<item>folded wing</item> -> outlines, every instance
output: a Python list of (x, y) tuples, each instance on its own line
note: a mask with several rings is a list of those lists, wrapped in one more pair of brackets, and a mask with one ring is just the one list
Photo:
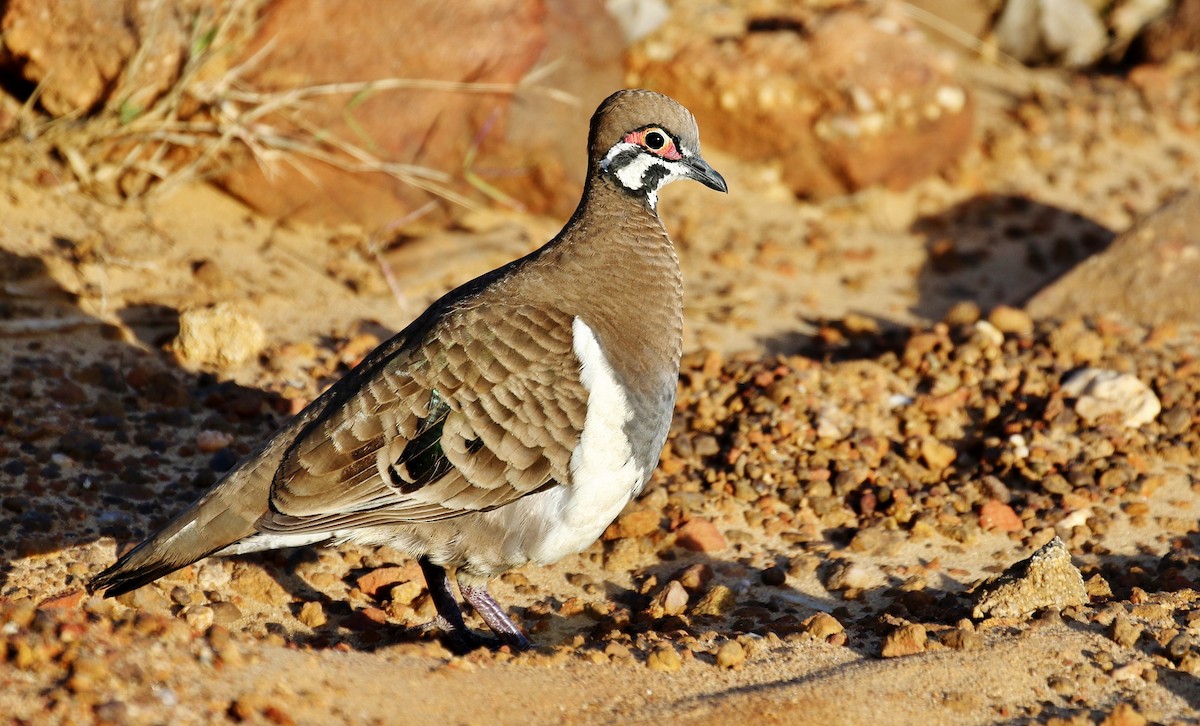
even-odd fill
[(378, 525), (441, 520), (500, 507), (535, 491), (569, 481), (569, 463), (586, 415), (587, 392), (579, 381), (579, 363), (572, 348), (572, 318), (564, 312), (529, 306), (504, 309), (504, 315), (491, 315), (486, 308), (463, 309), (445, 317), (429, 333), (363, 373), (363, 383), (307, 426), (291, 445), (276, 472), (271, 488), (270, 509), (255, 525), (261, 531), (294, 533), (319, 532)]

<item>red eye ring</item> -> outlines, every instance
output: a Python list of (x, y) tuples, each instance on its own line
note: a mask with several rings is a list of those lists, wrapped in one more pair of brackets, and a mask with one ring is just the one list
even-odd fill
[(656, 155), (669, 160), (678, 160), (683, 157), (670, 134), (658, 127), (651, 127), (627, 134), (624, 141), (642, 147)]

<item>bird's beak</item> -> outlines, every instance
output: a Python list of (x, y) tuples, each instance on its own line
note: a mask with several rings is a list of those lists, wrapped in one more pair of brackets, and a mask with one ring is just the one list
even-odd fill
[(710, 188), (721, 192), (728, 193), (728, 185), (721, 175), (699, 156), (691, 156), (684, 161), (687, 167), (687, 177), (701, 183)]

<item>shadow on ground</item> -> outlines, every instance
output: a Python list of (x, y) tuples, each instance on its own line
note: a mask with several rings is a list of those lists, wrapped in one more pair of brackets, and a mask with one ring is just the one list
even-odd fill
[(1106, 248), (1115, 236), (1113, 231), (1077, 213), (1020, 196), (1004, 195), (981, 195), (965, 201), (941, 213), (924, 217), (915, 222), (910, 231), (926, 237), (927, 261), (918, 276), (919, 299), (912, 311), (928, 320), (940, 320), (955, 302), (972, 300), (985, 311), (999, 304), (1020, 306), (1033, 294), (1087, 257)]
[[(208, 488), (219, 475), (278, 425), (289, 405), (273, 394), (181, 371), (166, 355), (124, 339), (122, 331), (79, 310), (73, 297), (57, 286), (43, 262), (0, 251), (0, 336), (4, 340), (0, 360), (0, 472), (0, 547), (5, 565), (0, 575), (0, 594), (4, 594), (13, 559), (30, 557), (90, 543), (105, 535), (127, 544), (157, 527)], [(158, 343), (173, 317), (161, 309), (128, 311), (149, 342)], [(201, 430), (227, 435), (231, 444), (214, 450), (197, 444)], [(72, 573), (60, 587), (82, 585), (83, 573)]]

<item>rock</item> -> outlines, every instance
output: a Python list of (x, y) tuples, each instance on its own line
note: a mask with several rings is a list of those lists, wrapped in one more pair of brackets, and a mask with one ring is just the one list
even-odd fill
[(712, 568), (705, 564), (701, 563), (695, 563), (679, 571), (673, 578), (681, 583), (685, 589), (691, 592), (700, 592), (706, 587), (713, 577), (713, 573)]
[(58, 595), (52, 596), (42, 601), (38, 606), (39, 609), (45, 609), (58, 608), (68, 610), (74, 610), (79, 608), (84, 601), (85, 591), (81, 589), (76, 589)]
[(736, 600), (732, 592), (728, 587), (718, 584), (711, 589), (700, 599), (692, 609), (691, 614), (695, 616), (721, 616), (733, 609), (736, 604)]
[(195, 308), (182, 312), (179, 319), (180, 331), (171, 346), (182, 364), (192, 367), (222, 370), (235, 368), (256, 358), (265, 345), (265, 333), (259, 321), (243, 311), (233, 303), (219, 303), (211, 307)]
[(239, 608), (235, 604), (228, 602), (221, 601), (210, 603), (209, 608), (213, 611), (215, 624), (227, 627), (241, 619), (242, 614)]
[(778, 587), (784, 585), (786, 581), (786, 572), (780, 566), (771, 566), (763, 570), (760, 576), (763, 584), (772, 587)]
[(1017, 308), (1005, 305), (996, 306), (989, 314), (987, 321), (996, 329), (1003, 333), (1015, 335), (1019, 337), (1028, 337), (1033, 333), (1034, 329), (1033, 321), (1029, 314)]
[(1126, 703), (1120, 703), (1102, 720), (1099, 722), (1099, 726), (1144, 726), (1148, 723), (1146, 717), (1142, 716), (1133, 705)]
[(125, 703), (117, 700), (110, 700), (96, 705), (93, 712), (98, 723), (109, 724), (122, 724), (130, 722), (129, 715), (129, 708)]
[(1113, 592), (1109, 583), (1099, 574), (1095, 574), (1085, 582), (1085, 588), (1090, 598), (1113, 598)]
[(1180, 195), (1115, 239), (1107, 249), (1089, 258), (1035, 294), (1024, 307), (1035, 318), (1065, 319), (1074, 316), (1092, 316), (1111, 312), (1127, 320), (1150, 326), (1171, 322), (1190, 323), (1200, 318), (1200, 289), (1194, 283), (1200, 276), (1200, 191), (1190, 191)]
[(874, 567), (855, 562), (842, 562), (834, 566), (824, 583), (826, 589), (832, 591), (865, 590), (880, 586), (884, 581), (881, 573)]
[(606, 546), (604, 558), (604, 569), (612, 571), (629, 571), (635, 569), (638, 565), (649, 552), (644, 540), (640, 538), (626, 538), (613, 541)]
[(931, 470), (940, 472), (954, 462), (957, 457), (957, 452), (955, 448), (931, 437), (927, 437), (922, 440), (920, 449), (922, 458)]
[(693, 551), (708, 553), (723, 551), (727, 546), (725, 538), (713, 523), (705, 519), (693, 518), (684, 523), (677, 531), (676, 543), (680, 546)]
[(344, 622), (344, 626), (352, 630), (363, 631), (375, 630), (385, 626), (388, 622), (388, 614), (383, 610), (374, 606), (369, 606), (353, 612)]
[(983, 636), (974, 631), (962, 628), (956, 628), (943, 634), (940, 639), (941, 643), (946, 646), (956, 650), (977, 650), (983, 647)]
[(651, 602), (648, 611), (652, 617), (658, 618), (683, 614), (687, 608), (689, 596), (686, 590), (678, 581), (672, 580), (663, 589)]
[(1085, 368), (1075, 372), (1062, 384), (1062, 391), (1067, 397), (1075, 399), (1074, 409), (1081, 417), (1090, 422), (1110, 414), (1118, 414), (1124, 427), (1135, 428), (1153, 421), (1161, 411), (1161, 404), (1156, 394), (1135, 376), (1115, 371), (1095, 368)]
[(740, 667), (746, 661), (746, 652), (742, 645), (735, 640), (729, 640), (722, 644), (718, 649), (715, 657), (717, 665), (722, 668), (732, 669)]
[(670, 94), (693, 111), (706, 135), (706, 148), (714, 146), (750, 162), (772, 164), (795, 194), (808, 197), (830, 197), (877, 184), (902, 189), (952, 163), (968, 149), (973, 133), (973, 104), (965, 87), (954, 79), (954, 57), (927, 44), (895, 6), (883, 4), (805, 3), (770, 1), (728, 3), (717, 14), (705, 3), (677, 3), (668, 22), (629, 51), (630, 82)]
[(290, 597), (278, 582), (261, 568), (250, 564), (242, 562), (235, 565), (235, 575), (231, 578), (230, 585), (234, 592), (251, 601), (263, 604), (273, 604), (287, 602)]
[(67, 687), (76, 694), (87, 693), (98, 689), (108, 672), (104, 662), (100, 658), (92, 656), (80, 656), (71, 663), (71, 674), (66, 683)]
[(201, 430), (196, 437), (196, 447), (199, 452), (209, 454), (214, 453), (229, 446), (233, 443), (233, 436), (225, 432), (210, 430)]
[(994, 499), (984, 503), (981, 508), (979, 518), (980, 527), (985, 530), (993, 529), (1003, 532), (1018, 532), (1024, 529), (1024, 523), (1021, 519), (1009, 505)]
[(1200, 53), (1200, 0), (1179, 0), (1172, 2), (1161, 0), (1162, 4), (1167, 6), (1166, 11), (1160, 14), (1147, 25), (1138, 42), (1142, 56), (1151, 63), (1163, 63), (1180, 51), (1195, 53)]
[(663, 645), (650, 653), (647, 659), (647, 667), (651, 670), (665, 672), (675, 672), (680, 670), (682, 666), (682, 661), (679, 655), (671, 645)]
[(886, 635), (883, 642), (881, 652), (882, 657), (887, 658), (917, 654), (925, 651), (927, 642), (927, 634), (925, 628), (920, 624), (913, 623), (904, 625), (894, 630)]
[(633, 537), (643, 537), (659, 530), (660, 521), (662, 517), (661, 512), (646, 508), (635, 508), (624, 511), (613, 524), (608, 527), (603, 536), (604, 540), (609, 540)]
[[(37, 102), (52, 116), (91, 111), (107, 102), (127, 114), (146, 108), (174, 83), (186, 54), (190, 51), (191, 26), (201, 18), (224, 13), (230, 4), (224, 1), (208, 3), (203, 0), (175, 0), (169, 3), (113, 2), (106, 0), (13, 0), (5, 5), (2, 22), (5, 50), (15, 59), (24, 78), (41, 90)], [(143, 57), (138, 64), (130, 63), (141, 45)]]
[[(569, 213), (580, 193), (586, 159), (579, 153), (580, 135), (598, 102), (621, 85), (624, 36), (600, 0), (465, 0), (450, 8), (433, 0), (416, 0), (396, 6), (370, 2), (349, 13), (338, 0), (275, 0), (268, 4), (243, 59), (261, 54), (242, 79), (249, 87), (268, 92), (326, 84), (402, 78), (459, 83), (518, 84), (548, 58), (560, 59), (554, 75), (542, 83), (577, 97), (578, 104), (565, 103), (530, 88), (514, 93), (475, 93), (443, 88), (401, 88), (305, 98), (304, 123), (320, 132), (368, 150), (382, 161), (425, 173), (425, 181), (481, 201), (494, 189), (514, 197), (528, 209)], [(385, 225), (426, 204), (432, 196), (415, 186), (369, 169), (343, 170), (293, 153), (264, 173), (257, 160), (249, 158), (220, 180), (223, 186), (266, 215), (331, 224), (350, 222), (371, 228)], [(261, 120), (287, 134), (299, 132), (283, 115), (267, 115)], [(397, 28), (421, 28), (396, 43)], [(463, 163), (470, 163), (475, 182), (469, 182)]]
[(819, 639), (824, 640), (833, 635), (844, 632), (844, 627), (836, 618), (829, 614), (825, 613), (817, 613), (802, 622), (803, 631), (810, 634)]
[(1122, 614), (1113, 620), (1108, 630), (1108, 636), (1116, 643), (1124, 647), (1130, 648), (1134, 646), (1140, 638), (1144, 628), (1139, 624), (1130, 621), (1128, 617)]
[(1080, 67), (1098, 60), (1108, 43), (1107, 31), (1096, 11), (1086, 0), (1007, 0), (994, 29), (997, 45), (1007, 54), (1024, 63), (1055, 63), (1068, 67)]
[(424, 590), (423, 584), (415, 580), (411, 580), (394, 586), (390, 588), (388, 600), (397, 605), (411, 606)]
[(419, 566), (415, 561), (402, 566), (389, 566), (377, 568), (357, 578), (355, 582), (358, 588), (369, 597), (375, 597), (384, 589), (395, 584), (417, 580), (424, 582)]
[(973, 618), (980, 619), (987, 617), (1022, 617), (1040, 609), (1053, 609), (1059, 611), (1067, 607), (1086, 604), (1088, 599), (1082, 576), (1071, 562), (1070, 554), (1060, 538), (1054, 538), (1030, 557), (1014, 564), (999, 575), (975, 586), (969, 593), (974, 601)]
[(116, 597), (118, 603), (134, 609), (153, 612), (167, 610), (170, 605), (169, 601), (158, 588), (151, 585), (138, 588)]
[(318, 628), (325, 625), (328, 621), (328, 619), (321, 603), (316, 601), (310, 601), (303, 604), (297, 616), (298, 621), (311, 628)]
[(188, 625), (193, 631), (198, 632), (205, 631), (215, 623), (215, 614), (212, 608), (204, 605), (195, 605), (184, 608), (181, 613)]

